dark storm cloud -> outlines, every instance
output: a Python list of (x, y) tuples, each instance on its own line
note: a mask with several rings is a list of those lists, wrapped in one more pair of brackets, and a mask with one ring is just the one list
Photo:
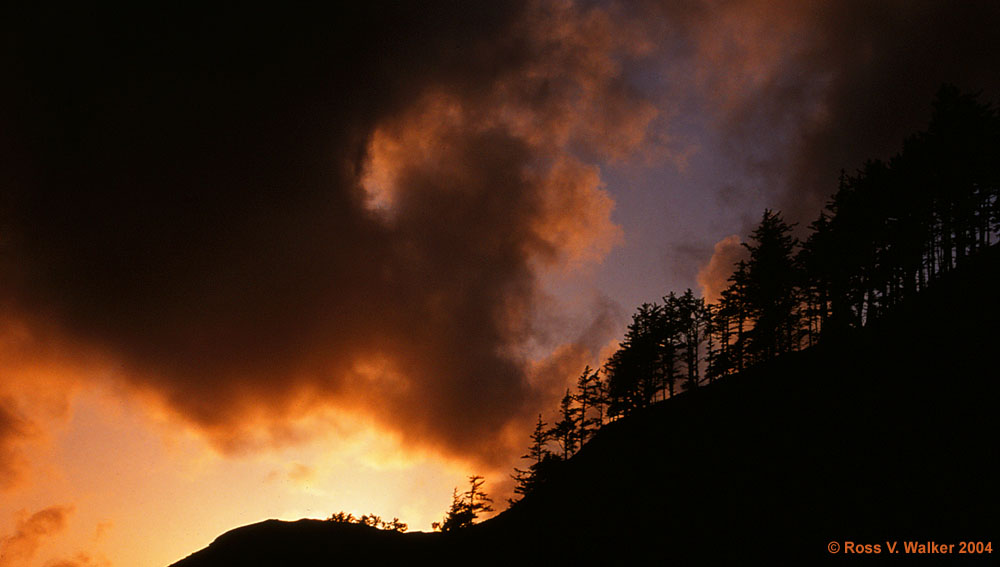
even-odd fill
[[(179, 13), (169, 12), (25, 14), (5, 24), (5, 72), (15, 87), (4, 94), (0, 204), (0, 298), (5, 318), (55, 329), (121, 364), (123, 376), (232, 450), (244, 446), (246, 428), (302, 415), (327, 404), (363, 409), (396, 431), (451, 452), (503, 459), (496, 433), (541, 403), (519, 348), (527, 336), (539, 266), (599, 258), (621, 238), (596, 171), (563, 150), (573, 144), (603, 155), (620, 155), (638, 144), (655, 112), (622, 85), (612, 53), (628, 50), (602, 12), (560, 5), (437, 2), (324, 11)], [(600, 111), (627, 117), (610, 124), (586, 118)]]
[[(524, 422), (549, 402), (563, 374), (586, 359), (600, 339), (577, 340), (573, 331), (549, 361), (529, 363), (526, 353), (542, 269), (598, 261), (622, 238), (596, 167), (578, 158), (618, 160), (648, 143), (649, 125), (672, 110), (652, 107), (622, 75), (643, 54), (668, 56), (666, 88), (684, 100), (699, 99), (729, 145), (724, 148), (745, 174), (736, 191), (764, 191), (791, 221), (810, 222), (835, 185), (838, 171), (898, 150), (902, 137), (925, 124), (931, 95), (942, 81), (997, 94), (997, 3), (733, 1), (652, 4), (491, 3), (385, 3), (364, 8), (269, 12), (107, 11), (81, 5), (75, 12), (15, 14), (4, 20), (1, 62), (7, 83), (0, 100), (0, 323), (45, 330), (114, 365), (129, 382), (231, 449), (245, 446), (247, 427), (267, 427), (327, 406), (362, 410), (399, 433), (457, 454), (503, 459), (503, 427)], [(0, 425), (0, 438), (14, 439), (10, 427)]]
[(841, 167), (852, 173), (868, 157), (886, 158), (901, 150), (903, 138), (925, 127), (929, 120), (931, 99), (942, 83), (951, 83), (965, 90), (982, 91), (989, 100), (996, 100), (1000, 94), (1000, 70), (995, 55), (1000, 47), (995, 31), (1000, 27), (1000, 5), (995, 2), (974, 1), (957, 3), (939, 2), (902, 2), (885, 4), (879, 9), (850, 11), (848, 5), (836, 4), (840, 9), (828, 17), (829, 24), (816, 51), (813, 64), (820, 69), (826, 68), (834, 77), (819, 101), (821, 117), (808, 123), (791, 167), (790, 186), (800, 188), (806, 194), (801, 196), (793, 192), (785, 197), (784, 209), (800, 214), (806, 211), (794, 205), (825, 199), (835, 189), (835, 176)]
[(692, 3), (673, 13), (671, 20), (687, 40), (704, 90), (729, 142), (729, 153), (744, 168), (746, 191), (761, 189), (774, 196), (772, 207), (784, 211), (787, 218), (809, 224), (834, 190), (841, 168), (851, 172), (867, 158), (887, 158), (901, 149), (903, 138), (926, 126), (930, 116), (930, 100), (944, 81), (965, 90), (984, 91), (986, 97), (995, 101), (1000, 93), (1000, 72), (995, 55), (1000, 49), (996, 31), (1000, 25), (1000, 4), (989, 1), (804, 2), (775, 0), (737, 0), (720, 3)]

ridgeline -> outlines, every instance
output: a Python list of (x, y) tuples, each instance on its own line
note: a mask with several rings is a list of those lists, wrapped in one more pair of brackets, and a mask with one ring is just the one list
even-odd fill
[[(268, 521), (227, 532), (206, 548), (173, 565), (180, 567), (244, 565), (319, 566), (333, 564), (604, 564), (810, 564), (993, 565), (1000, 550), (980, 555), (959, 554), (961, 542), (997, 542), (997, 421), (1000, 248), (994, 246), (962, 261), (957, 268), (868, 325), (658, 403), (607, 425), (548, 481), (505, 512), (486, 522), (454, 533), (395, 533), (358, 525), (312, 520), (293, 522)], [(955, 544), (947, 556), (904, 552), (905, 542)], [(894, 555), (887, 544), (899, 543)]]

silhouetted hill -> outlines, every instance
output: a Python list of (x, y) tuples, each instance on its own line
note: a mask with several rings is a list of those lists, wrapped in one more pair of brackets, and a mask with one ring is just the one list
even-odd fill
[[(1000, 249), (994, 246), (870, 327), (663, 402), (606, 427), (545, 486), (495, 519), (458, 534), (395, 534), (357, 526), (305, 520), (293, 523), (270, 521), (233, 530), (176, 566), (378, 564), (395, 563), (478, 564), (627, 564), (653, 562), (667, 564), (871, 564), (875, 562), (908, 565), (997, 564), (996, 555), (958, 556), (959, 541), (990, 541), (997, 533), (997, 399), (999, 374), (995, 361), (1000, 321)], [(949, 556), (889, 555), (885, 542), (926, 541), (957, 545)], [(880, 555), (844, 556), (845, 541), (881, 545)], [(826, 551), (830, 541), (842, 546), (836, 555)]]

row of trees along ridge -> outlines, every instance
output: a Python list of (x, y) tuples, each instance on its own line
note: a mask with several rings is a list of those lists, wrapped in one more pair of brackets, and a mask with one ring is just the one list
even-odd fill
[(823, 338), (867, 325), (954, 268), (966, 258), (993, 243), (1000, 228), (1000, 116), (992, 105), (946, 84), (936, 94), (929, 128), (905, 140), (902, 151), (887, 161), (869, 159), (854, 175), (841, 174), (838, 189), (810, 228), (808, 237), (800, 242), (779, 212), (767, 209), (744, 245), (749, 259), (737, 262), (719, 301), (710, 304), (689, 290), (679, 295), (671, 292), (660, 303), (642, 304), (635, 313), (620, 346), (601, 369), (584, 368), (574, 392), (567, 390), (551, 427), (539, 415), (526, 456), (527, 469), (515, 469), (516, 495), (524, 496), (537, 488), (606, 423), (680, 392), (742, 371), (785, 353), (811, 346)]

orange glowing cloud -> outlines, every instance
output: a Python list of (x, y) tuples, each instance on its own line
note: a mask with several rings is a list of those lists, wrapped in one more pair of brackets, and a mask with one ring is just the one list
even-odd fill
[[(791, 152), (746, 157), (758, 171), (790, 178), (808, 153), (834, 148), (816, 138), (850, 118), (851, 89), (848, 68), (888, 68), (883, 19), (846, 18), (857, 2), (815, 7), (788, 1), (739, 0), (628, 6), (554, 2), (365, 10), (340, 30), (323, 14), (292, 14), (297, 40), (260, 48), (275, 23), (267, 17), (186, 42), (173, 38), (170, 18), (147, 22), (161, 33), (139, 34), (113, 53), (91, 38), (119, 28), (112, 20), (24, 32), (24, 38), (58, 36), (75, 45), (73, 50), (23, 48), (16, 54), (32, 97), (8, 95), (4, 143), (16, 157), (4, 163), (0, 306), (31, 335), (53, 337), (67, 352), (59, 374), (78, 375), (48, 401), (0, 385), (0, 484), (11, 485), (24, 465), (17, 455), (44, 405), (63, 403), (76, 383), (109, 380), (166, 417), (199, 431), (226, 453), (290, 446), (310, 437), (314, 417), (329, 412), (372, 418), (383, 430), (452, 455), (470, 453), (494, 464), (512, 455), (509, 443), (493, 435), (548, 401), (531, 379), (532, 317), (544, 307), (539, 283), (547, 272), (595, 265), (624, 240), (596, 163), (628, 159), (667, 139), (660, 125), (676, 116), (668, 101), (650, 101), (637, 85), (660, 80), (647, 71), (628, 73), (642, 57), (664, 54), (678, 93), (704, 101), (703, 109), (732, 132), (751, 132), (763, 141), (749, 150), (802, 140)], [(735, 243), (721, 244), (698, 279), (708, 296), (716, 295)], [(41, 70), (85, 68), (98, 59), (106, 64), (92, 77)], [(839, 39), (856, 26), (871, 45), (861, 50)], [(0, 370), (23, 364), (0, 342)], [(906, 27), (909, 37), (923, 37), (922, 16)], [(81, 111), (102, 107), (101, 121)], [(134, 68), (144, 56), (157, 65)], [(66, 99), (78, 102), (54, 116)], [(81, 353), (102, 353), (96, 364)]]
[(31, 325), (12, 319), (0, 319), (0, 373), (3, 377), (0, 387), (0, 491), (15, 489), (28, 479), (31, 466), (24, 454), (26, 447), (46, 442), (50, 428), (68, 418), (73, 397), (85, 381), (95, 382), (107, 375), (106, 368), (99, 357), (75, 347), (72, 341), (67, 341), (42, 324)]
[[(534, 332), (531, 319), (541, 306), (539, 278), (548, 270), (570, 271), (599, 263), (624, 237), (611, 218), (614, 204), (590, 158), (623, 159), (648, 142), (647, 131), (659, 112), (625, 81), (622, 62), (648, 51), (648, 37), (623, 33), (612, 11), (566, 3), (530, 3), (524, 6), (406, 14), (399, 29), (381, 26), (388, 13), (344, 32), (372, 52), (359, 60), (331, 42), (341, 35), (310, 21), (300, 31), (309, 40), (280, 46), (247, 70), (237, 48), (258, 35), (200, 39), (213, 67), (243, 79), (231, 83), (211, 82), (184, 60), (172, 73), (139, 73), (133, 84), (151, 92), (142, 109), (112, 105), (102, 122), (86, 122), (84, 152), (65, 155), (57, 132), (44, 144), (21, 148), (53, 176), (23, 172), (24, 191), (7, 200), (17, 206), (6, 214), (0, 299), (33, 334), (41, 323), (68, 348), (67, 374), (82, 366), (85, 352), (102, 352), (97, 374), (86, 372), (72, 383), (103, 379), (147, 404), (156, 415), (198, 431), (223, 452), (236, 455), (308, 441), (331, 414), (372, 419), (378, 428), (410, 444), (494, 466), (508, 462), (523, 442), (508, 435), (551, 401), (549, 389), (536, 389), (524, 351)], [(25, 424), (7, 404), (0, 439), (10, 471)], [(104, 82), (75, 84), (81, 99), (112, 96)], [(181, 113), (164, 80), (196, 94)], [(40, 107), (25, 109), (26, 122), (48, 114)], [(120, 133), (157, 132), (140, 143)], [(424, 28), (438, 31), (430, 42)]]
[(35, 427), (16, 408), (12, 399), (0, 399), (0, 491), (9, 490), (18, 484), (24, 474), (26, 466), (23, 456), (19, 452), (17, 447), (19, 443), (33, 435)]
[(741, 244), (739, 235), (734, 234), (726, 237), (715, 244), (712, 255), (704, 266), (697, 273), (697, 281), (701, 289), (702, 296), (706, 301), (714, 303), (720, 299), (722, 291), (729, 286), (728, 280), (735, 270), (735, 264), (745, 257), (746, 251)]
[(717, 9), (707, 9), (698, 15), (695, 36), (698, 79), (715, 98), (724, 113), (742, 112), (747, 102), (774, 87), (787, 65), (812, 46), (813, 35), (820, 30), (811, 29), (811, 8), (800, 2), (780, 0), (729, 1)]
[(599, 262), (616, 246), (624, 241), (623, 230), (610, 219), (615, 203), (603, 189), (598, 169), (568, 157), (561, 157), (554, 162), (540, 181), (543, 185), (541, 210), (533, 228), (541, 242), (545, 245), (547, 258), (561, 258), (564, 265), (571, 269)]
[(111, 562), (101, 556), (95, 556), (82, 552), (69, 559), (63, 559), (47, 564), (47, 567), (111, 567)]
[(0, 538), (0, 567), (25, 567), (31, 564), (32, 559), (42, 544), (47, 538), (57, 534), (65, 529), (68, 518), (73, 512), (74, 508), (70, 506), (52, 506), (29, 515), (26, 511), (21, 511), (17, 520), (14, 533)]
[(301, 463), (293, 463), (288, 473), (289, 479), (300, 484), (308, 484), (314, 482), (316, 478), (316, 472), (313, 468)]

